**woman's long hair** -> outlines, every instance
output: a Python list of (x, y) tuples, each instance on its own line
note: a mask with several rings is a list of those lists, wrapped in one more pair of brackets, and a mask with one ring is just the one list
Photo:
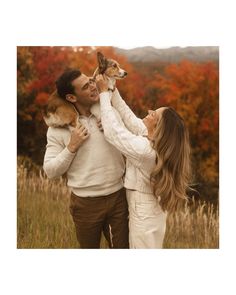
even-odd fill
[(189, 135), (182, 118), (171, 108), (164, 109), (161, 117), (157, 124), (154, 134), (153, 147), (155, 149), (157, 157), (157, 162), (155, 167), (151, 174), (151, 184), (153, 188), (154, 195), (160, 198), (160, 205), (164, 211), (170, 212), (174, 212), (184, 200), (187, 200), (186, 190), (188, 189), (191, 175), (190, 152)]

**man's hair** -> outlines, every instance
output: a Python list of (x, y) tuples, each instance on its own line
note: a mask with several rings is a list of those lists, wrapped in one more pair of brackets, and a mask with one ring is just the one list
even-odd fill
[(79, 77), (81, 74), (80, 70), (70, 69), (68, 69), (58, 78), (56, 82), (56, 86), (58, 94), (61, 98), (66, 99), (66, 95), (69, 94), (74, 94), (74, 88), (72, 84), (72, 81)]

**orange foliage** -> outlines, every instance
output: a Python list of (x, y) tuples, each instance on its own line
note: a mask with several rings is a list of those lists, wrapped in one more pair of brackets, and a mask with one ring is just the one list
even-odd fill
[(39, 92), (41, 93), (38, 93), (35, 100), (35, 104), (41, 106), (43, 106), (47, 104), (48, 103), (48, 99), (49, 97), (48, 93), (43, 92)]
[(129, 63), (125, 56), (118, 55), (112, 47), (94, 47), (85, 46), (81, 47), (18, 47), (18, 63), (17, 67), (18, 87), (18, 115), (24, 121), (29, 121), (33, 119), (35, 131), (35, 137), (39, 136), (45, 136), (46, 130), (46, 126), (42, 127), (42, 117), (39, 111), (41, 106), (46, 105), (49, 94), (55, 90), (55, 81), (66, 68), (78, 68), (88, 76), (92, 76), (97, 66), (97, 51), (101, 51), (106, 56), (114, 59), (119, 62), (121, 67), (127, 71), (128, 75), (125, 80), (117, 81), (117, 86), (122, 96), (135, 112), (139, 115), (144, 116), (148, 109), (154, 109), (160, 106), (172, 106), (184, 119), (189, 129), (191, 141), (193, 149), (193, 156), (195, 163), (195, 169), (198, 180), (213, 182), (217, 182), (218, 172), (218, 153), (219, 97), (219, 75), (218, 64), (211, 62), (199, 63), (186, 60), (176, 64), (167, 64), (159, 63), (147, 65), (140, 64), (136, 65)]

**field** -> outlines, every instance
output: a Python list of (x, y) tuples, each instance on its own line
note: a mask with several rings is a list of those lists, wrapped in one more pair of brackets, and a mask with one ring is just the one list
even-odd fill
[[(73, 222), (69, 212), (69, 192), (63, 178), (56, 180), (48, 180), (41, 170), (34, 166), (29, 160), (19, 157), (17, 171), (17, 248), (44, 249), (52, 248), (65, 249), (79, 248), (75, 233)], [(219, 210), (209, 203), (205, 202), (194, 202), (191, 206), (187, 206), (182, 210), (168, 216), (166, 233), (163, 248), (169, 249), (184, 248), (206, 248), (210, 249), (219, 248)], [(101, 248), (107, 248), (106, 240), (102, 237), (101, 244)]]

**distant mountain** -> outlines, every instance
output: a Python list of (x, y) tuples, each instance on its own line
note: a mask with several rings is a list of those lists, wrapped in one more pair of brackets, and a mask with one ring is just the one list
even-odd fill
[(165, 49), (160, 49), (149, 46), (145, 47), (140, 47), (132, 49), (126, 50), (128, 49), (115, 48), (115, 51), (120, 54), (125, 55), (130, 62), (154, 62), (158, 61), (167, 62), (178, 62), (184, 59), (187, 59), (197, 61), (203, 61), (212, 60), (219, 61), (219, 47), (215, 46), (208, 46), (186, 47), (173, 47)]

